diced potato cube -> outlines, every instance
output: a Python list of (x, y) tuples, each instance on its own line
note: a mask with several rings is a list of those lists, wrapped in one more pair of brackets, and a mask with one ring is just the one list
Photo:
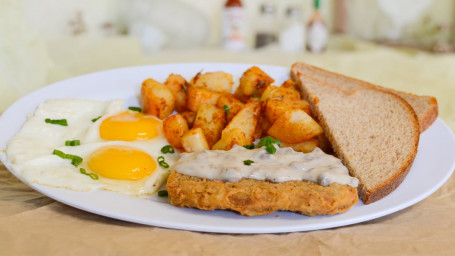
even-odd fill
[[(239, 100), (232, 95), (230, 94), (224, 94), (219, 97), (217, 104), (217, 107), (224, 109), (224, 110), (230, 114), (227, 114), (227, 120), (229, 121), (243, 108), (244, 104)], [(226, 110), (227, 107), (228, 110)]]
[(197, 87), (191, 86), (188, 88), (187, 95), (187, 107), (190, 111), (197, 112), (200, 106), (204, 103), (214, 105), (216, 105), (220, 96), (221, 96), (221, 93), (201, 87)]
[(182, 138), (181, 142), (183, 147), (186, 152), (193, 152), (210, 149), (209, 148), (209, 147), (206, 140), (201, 128), (196, 128), (189, 130)]
[(290, 79), (289, 79), (284, 82), (282, 82), (284, 83), (280, 86), (284, 88), (289, 88), (297, 90), (297, 86), (294, 80)]
[(293, 144), (299, 143), (310, 139), (317, 135), (321, 134), (323, 131), (320, 125), (312, 118), (307, 113), (302, 110), (292, 110), (286, 112), (279, 117), (272, 125), (269, 129), (267, 133), (271, 136), (281, 141), (286, 143)]
[(231, 149), (234, 145), (241, 145), (241, 146), (250, 144), (247, 139), (244, 132), (241, 129), (237, 128), (232, 128), (234, 129), (227, 130), (223, 130), (221, 137), (221, 139), (212, 146), (212, 150), (227, 150)]
[(267, 87), (261, 96), (260, 100), (263, 101), (265, 101), (270, 98), (271, 94), (280, 87), (272, 85), (268, 87)]
[(274, 82), (274, 79), (272, 78), (261, 69), (257, 66), (253, 66), (244, 72), (240, 79), (239, 84), (238, 91), (237, 95), (244, 95), (249, 96), (260, 97), (265, 89)]
[(262, 111), (260, 117), (259, 115), (258, 123), (256, 129), (255, 139), (259, 139), (264, 137), (268, 135), (267, 132), (272, 125), (267, 118), (265, 111)]
[(232, 75), (221, 71), (215, 72), (208, 72), (203, 74), (199, 73), (191, 80), (191, 86), (200, 87), (206, 88), (215, 91), (225, 93), (231, 93), (233, 84), (234, 84)]
[(250, 102), (245, 105), (229, 123), (224, 130), (228, 130), (238, 128), (242, 130), (245, 135), (247, 142), (247, 144), (251, 144), (254, 140), (258, 122), (261, 110), (261, 104), (258, 102)]
[(233, 95), (234, 97), (243, 103), (245, 103), (253, 96), (244, 95), (241, 89), (239, 88), (238, 87)]
[(164, 84), (167, 88), (168, 87), (173, 94), (176, 100), (175, 103), (175, 108), (177, 112), (184, 112), (186, 109), (186, 92), (188, 85), (187, 81), (181, 75), (175, 74), (170, 74)]
[(156, 116), (161, 119), (168, 117), (174, 110), (175, 102), (175, 98), (171, 91), (164, 85), (152, 79), (147, 79), (142, 83), (141, 92), (143, 111), (144, 113), (149, 114)]
[(267, 136), (267, 131), (270, 127), (273, 124), (269, 122), (266, 116), (265, 112), (261, 111), (261, 113), (259, 117), (258, 122), (255, 133), (254, 140)]
[(264, 101), (268, 99), (291, 100), (300, 100), (300, 94), (297, 90), (290, 88), (273, 86), (269, 86), (264, 92), (259, 100)]
[(281, 86), (283, 88), (287, 88), (293, 90), (300, 96), (301, 96), (301, 92), (297, 85), (295, 81), (291, 79), (289, 79), (284, 82), (283, 83)]
[(314, 138), (309, 140), (294, 144), (281, 143), (281, 147), (290, 147), (294, 149), (296, 151), (306, 153), (312, 152), (314, 149), (315, 148), (319, 146), (319, 140), (316, 138)]
[(193, 129), (198, 127), (202, 129), (209, 147), (211, 147), (214, 143), (220, 139), (222, 130), (225, 126), (226, 119), (225, 110), (209, 104), (202, 104), (198, 111), (193, 125)]
[(280, 116), (287, 111), (293, 110), (300, 109), (304, 111), (308, 114), (310, 114), (310, 106), (308, 102), (304, 100), (280, 100), (268, 99), (266, 102), (265, 112), (267, 117), (268, 121), (273, 124), (278, 118)]
[(189, 111), (185, 111), (185, 112), (180, 113), (184, 119), (185, 119), (187, 123), (190, 128), (193, 127), (193, 124), (196, 117), (196, 112)]
[(186, 121), (182, 116), (181, 114), (176, 114), (168, 117), (164, 120), (163, 125), (163, 130), (166, 138), (170, 144), (171, 145), (175, 148), (183, 151), (183, 147), (181, 142), (182, 138), (183, 135), (189, 130), (188, 125)]

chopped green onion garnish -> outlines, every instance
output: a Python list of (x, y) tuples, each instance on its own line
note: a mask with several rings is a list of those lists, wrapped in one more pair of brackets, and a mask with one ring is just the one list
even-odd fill
[(255, 98), (261, 98), (263, 91), (261, 90), (255, 90), (254, 92), (253, 90), (252, 97)]
[(93, 173), (87, 173), (85, 169), (84, 168), (80, 168), (80, 173), (88, 176), (94, 180), (98, 180), (99, 178), (97, 174)]
[(142, 112), (142, 109), (139, 107), (135, 107), (132, 106), (128, 107), (128, 109), (133, 111)]
[(276, 145), (280, 146), (280, 141), (269, 136), (268, 136), (261, 139), (257, 146), (259, 148), (265, 146), (268, 153), (273, 154), (276, 152), (276, 149), (274, 145), (272, 144), (278, 144)]
[(164, 154), (171, 153), (175, 153), (175, 150), (171, 145), (167, 145), (161, 148), (161, 152)]
[(93, 122), (95, 122), (103, 116), (99, 116), (90, 120)]
[(59, 150), (54, 149), (53, 152), (53, 154), (59, 156), (60, 158), (67, 159), (71, 160), (71, 164), (77, 167), (78, 165), (82, 163), (83, 160), (82, 157), (76, 155), (66, 154), (63, 152)]
[(248, 166), (252, 164), (253, 163), (255, 162), (251, 160), (245, 160), (243, 161), (244, 165), (248, 165)]
[(159, 156), (157, 159), (160, 166), (161, 166), (165, 168), (169, 168), (169, 164), (165, 162), (165, 158), (163, 156)]
[(162, 191), (158, 191), (158, 196), (163, 197), (169, 196), (168, 195), (168, 191), (166, 190), (160, 190)]
[(46, 118), (48, 119), (45, 119), (46, 124), (47, 123), (59, 125), (64, 126), (68, 126), (67, 120), (65, 119), (52, 119)]
[(76, 146), (80, 145), (80, 140), (66, 140), (65, 142), (65, 146)]
[(67, 154), (66, 157), (68, 157), (68, 159), (71, 159), (71, 164), (75, 166), (76, 167), (81, 164), (83, 160), (82, 157), (74, 155)]
[(255, 146), (253, 142), (252, 144), (248, 145), (244, 145), (243, 147), (247, 149), (254, 149)]
[(274, 147), (273, 144), (270, 144), (266, 146), (266, 151), (271, 154), (274, 154), (276, 151), (275, 145)]
[(66, 154), (63, 152), (56, 149), (54, 149), (53, 152), (53, 154), (59, 156), (61, 158), (65, 159)]
[(230, 110), (229, 106), (225, 105), (223, 105), (223, 109), (225, 110), (226, 115), (229, 115), (230, 111)]

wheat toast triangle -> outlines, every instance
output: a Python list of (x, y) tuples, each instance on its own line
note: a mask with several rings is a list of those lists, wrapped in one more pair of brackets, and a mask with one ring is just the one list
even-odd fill
[(436, 98), (429, 96), (420, 96), (387, 88), (354, 78), (333, 72), (301, 62), (297, 62), (292, 65), (291, 70), (291, 77), (295, 76), (297, 72), (301, 73), (323, 82), (339, 88), (348, 93), (349, 93), (361, 88), (374, 88), (393, 93), (402, 98), (410, 104), (418, 116), (420, 127), (420, 131), (421, 133), (427, 129), (434, 122), (438, 116), (438, 106)]
[(374, 202), (388, 195), (398, 187), (406, 176), (416, 155), (420, 132), (418, 119), (412, 107), (400, 97), (392, 93), (372, 88), (363, 88), (347, 93), (339, 88), (314, 79), (299, 72), (294, 72), (294, 77), (301, 90), (304, 97), (309, 101), (315, 116), (319, 121), (336, 154), (348, 168), (351, 175), (359, 179), (360, 183), (359, 190), (359, 195), (365, 204)]

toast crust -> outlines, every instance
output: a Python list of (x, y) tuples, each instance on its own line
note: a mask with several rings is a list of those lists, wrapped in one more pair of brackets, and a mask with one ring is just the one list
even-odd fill
[[(297, 62), (292, 65), (291, 70), (291, 79), (296, 80), (297, 73), (304, 74), (322, 82), (330, 84), (343, 90), (348, 93), (350, 93), (360, 88), (374, 88), (393, 93), (402, 98), (409, 103), (416, 113), (418, 117), (420, 128), (420, 133), (421, 133), (431, 126), (438, 116), (438, 105), (436, 97), (426, 96), (420, 96), (405, 92), (398, 91), (393, 89), (387, 88), (341, 74), (323, 69), (318, 67), (301, 62)], [(327, 78), (330, 81), (341, 80), (347, 83), (339, 82), (326, 82)]]
[[(402, 103), (414, 117), (414, 121), (410, 128), (414, 130), (413, 146), (411, 150), (408, 155), (408, 158), (403, 162), (398, 171), (396, 171), (395, 175), (389, 179), (384, 181), (378, 186), (373, 189), (360, 189), (360, 196), (363, 200), (365, 204), (368, 204), (379, 200), (386, 196), (395, 190), (403, 181), (409, 172), (411, 168), (418, 151), (418, 145), (420, 137), (420, 123), (418, 118), (414, 110), (411, 105), (400, 97), (393, 93), (385, 91), (380, 92), (388, 94), (392, 97), (399, 99)], [(376, 90), (374, 89), (359, 89), (353, 93), (357, 93), (362, 90)], [(364, 191), (365, 195), (362, 194)]]
[[(299, 72), (295, 72), (294, 77), (304, 96), (308, 101), (316, 118), (317, 118), (325, 134), (332, 146), (336, 156), (339, 157), (349, 170), (351, 175), (359, 179), (360, 183), (359, 190), (359, 195), (365, 204), (373, 203), (389, 194), (399, 186), (406, 176), (416, 156), (420, 132), (419, 123), (417, 116), (410, 104), (398, 96), (393, 93), (372, 88), (367, 89), (363, 88), (357, 89), (350, 94), (343, 90), (330, 84), (327, 84)], [(330, 94), (338, 94), (336, 101), (342, 101), (350, 99), (348, 98), (372, 93), (381, 97), (389, 98), (398, 104), (401, 109), (406, 113), (406, 120), (410, 120), (408, 125), (411, 138), (406, 143), (409, 149), (405, 154), (399, 165), (393, 170), (388, 170), (392, 175), (373, 186), (366, 184), (365, 177), (359, 176), (360, 171), (358, 166), (357, 160), (353, 159), (347, 152), (351, 152), (356, 151), (349, 145), (356, 144), (353, 142), (346, 143), (340, 136), (335, 134), (337, 127), (331, 127), (330, 123), (334, 124), (333, 120), (327, 120), (326, 116), (327, 106), (323, 109), (319, 108), (321, 103), (326, 104), (331, 103), (331, 96), (318, 94), (314, 94), (312, 90), (306, 87), (312, 83), (318, 87), (322, 88)], [(374, 149), (371, 149), (370, 155), (366, 155), (371, 157), (375, 155)], [(370, 127), (373, 129), (379, 127)], [(337, 102), (341, 105), (344, 103)], [(369, 131), (369, 128), (364, 131)]]
[(171, 204), (175, 206), (197, 208), (203, 210), (214, 210), (218, 209), (231, 210), (247, 216), (253, 216), (269, 214), (279, 210), (283, 210), (290, 211), (309, 216), (333, 214), (345, 212), (358, 202), (358, 194), (357, 189), (348, 185), (342, 185), (335, 183), (328, 186), (322, 186), (309, 181), (292, 181), (280, 183), (275, 183), (263, 180), (243, 179), (237, 182), (226, 182), (195, 177), (182, 174), (172, 171), (168, 179), (166, 186)]

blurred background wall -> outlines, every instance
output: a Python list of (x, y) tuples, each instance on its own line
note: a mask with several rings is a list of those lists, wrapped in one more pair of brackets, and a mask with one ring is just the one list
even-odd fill
[[(245, 54), (235, 54), (224, 50), (221, 43), (222, 25), (222, 12), (227, 0), (40, 0), (0, 0), (0, 111), (23, 95), (47, 84), (73, 76), (105, 69), (170, 61), (247, 61), (278, 65), (299, 60), (324, 60), (325, 55), (311, 54), (303, 47), (296, 52), (285, 52), (278, 41), (260, 49), (255, 48), (255, 36), (259, 27), (273, 28), (279, 38), (283, 34), (284, 41), (291, 42), (308, 38), (307, 25), (314, 13), (314, 0), (242, 0), (246, 18), (247, 33)], [(423, 50), (428, 53), (454, 52), (454, 38), (455, 0), (320, 0), (320, 12), (330, 33), (326, 49), (333, 61), (341, 60), (337, 54), (341, 52), (348, 53), (378, 45), (398, 46), (402, 49)], [(289, 8), (299, 9), (297, 22), (303, 30), (300, 36), (294, 30), (287, 30), (289, 23)], [(273, 21), (267, 24), (263, 22), (261, 11), (263, 5), (273, 6)], [(445, 66), (439, 61), (440, 71)], [(333, 67), (346, 67), (345, 63)], [(350, 60), (355, 55), (349, 55)]]
[[(62, 36), (104, 36), (127, 35), (140, 36), (146, 33), (154, 39), (148, 44), (155, 44), (155, 49), (170, 47), (215, 47), (220, 45), (221, 27), (221, 12), (226, 0), (170, 0), (166, 1), (154, 0), (59, 0), (16, 0), (14, 4), (8, 4), (9, 0), (2, 0), (1, 8), (10, 8), (15, 5), (18, 12), (22, 9), (26, 19), (33, 29), (46, 38)], [(451, 50), (454, 36), (454, 19), (455, 7), (454, 0), (321, 0), (321, 11), (331, 32), (342, 32), (355, 37), (393, 45), (402, 44), (440, 51)], [(254, 44), (254, 33), (260, 11), (261, 4), (270, 3), (276, 7), (276, 24), (278, 28), (284, 22), (287, 8), (291, 6), (300, 8), (303, 14), (303, 23), (307, 22), (313, 11), (313, 0), (268, 0), (243, 0), (247, 16), (248, 44), (251, 48)], [(187, 42), (175, 42), (176, 39), (185, 38)], [(144, 29), (144, 25), (156, 28), (154, 29)]]

